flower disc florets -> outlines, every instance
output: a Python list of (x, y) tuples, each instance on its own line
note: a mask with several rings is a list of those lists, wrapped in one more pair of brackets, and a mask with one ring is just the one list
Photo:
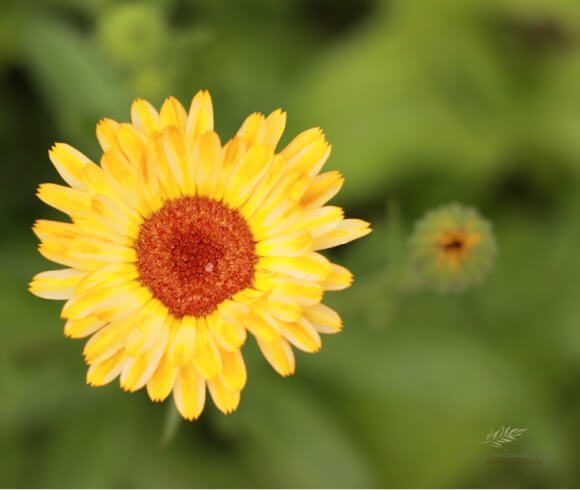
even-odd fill
[(178, 318), (188, 315), (202, 317), (213, 312), (221, 302), (243, 289), (252, 285), (257, 258), (255, 254), (255, 244), (249, 227), (240, 214), (209, 198), (187, 196), (167, 202), (162, 208), (141, 225), (136, 245), (138, 260), (137, 265), (142, 283), (150, 288), (156, 298), (162, 301), (172, 315)]

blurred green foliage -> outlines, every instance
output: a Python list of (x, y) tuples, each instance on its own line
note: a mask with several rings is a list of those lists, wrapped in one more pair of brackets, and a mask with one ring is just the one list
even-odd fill
[[(399, 487), (574, 487), (580, 485), (580, 280), (580, 4), (575, 0), (277, 0), (217, 1), (5, 0), (0, 18), (0, 98), (1, 178), (0, 359), (0, 485), (18, 487), (294, 487), (394, 486)], [(348, 179), (338, 200), (350, 215), (371, 220), (376, 232), (331, 254), (355, 272), (356, 281), (351, 290), (329, 294), (328, 302), (344, 316), (344, 332), (326, 337), (319, 355), (297, 354), (297, 374), (281, 380), (260, 356), (252, 340), (244, 349), (250, 378), (238, 412), (225, 417), (209, 406), (199, 422), (181, 424), (171, 444), (160, 443), (169, 404), (155, 405), (141, 392), (130, 396), (114, 385), (96, 390), (85, 386), (80, 342), (63, 338), (59, 304), (31, 297), (25, 283), (39, 270), (53, 268), (37, 254), (30, 226), (35, 218), (57, 216), (33, 197), (37, 184), (59, 180), (45, 153), (53, 141), (67, 141), (98, 160), (94, 126), (104, 116), (128, 120), (130, 100), (139, 95), (159, 105), (167, 95), (176, 95), (186, 106), (197, 89), (209, 88), (214, 99), (217, 129), (226, 141), (250, 112), (286, 108), (290, 117), (283, 143), (305, 127), (322, 126), (334, 148), (328, 167), (340, 169)], [(441, 295), (427, 291), (411, 294), (400, 278), (411, 223), (428, 209), (454, 199), (477, 207), (493, 222), (501, 253), (487, 282), (462, 295)], [(495, 453), (480, 444), (491, 427), (510, 425), (529, 429), (509, 450), (535, 452), (542, 464), (487, 464), (476, 455)]]

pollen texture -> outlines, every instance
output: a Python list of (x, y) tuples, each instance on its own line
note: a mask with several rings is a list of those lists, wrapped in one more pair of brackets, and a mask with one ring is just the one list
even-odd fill
[(202, 317), (214, 311), (221, 302), (253, 284), (255, 265), (257, 261), (253, 236), (245, 220), (237, 211), (230, 209), (219, 202), (203, 197), (188, 197), (169, 201), (141, 225), (136, 244), (138, 260), (137, 264), (141, 283), (148, 287), (156, 298), (163, 302), (177, 319), (187, 315)]

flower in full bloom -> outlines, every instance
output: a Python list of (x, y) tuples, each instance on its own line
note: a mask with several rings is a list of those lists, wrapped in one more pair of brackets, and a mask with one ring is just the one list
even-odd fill
[(474, 208), (467, 207), (454, 203), (430, 211), (416, 224), (410, 240), (411, 261), (426, 284), (430, 285), (441, 291), (461, 291), (482, 280), (492, 266), (497, 250), (496, 242), (489, 222), (482, 218)]
[(33, 229), (40, 240), (39, 253), (66, 268), (42, 272), (33, 278), (29, 290), (40, 297), (67, 301), (62, 310), (65, 335), (74, 338), (90, 337), (82, 351), (88, 366), (87, 383), (101, 386), (120, 376), (121, 388), (131, 392), (145, 387), (152, 401), (162, 401), (172, 394), (180, 414), (187, 419), (196, 419), (203, 410), (207, 388), (216, 406), (225, 413), (236, 410), (247, 375), (241, 349), (250, 331), (266, 359), (282, 377), (295, 372), (293, 346), (310, 353), (321, 349), (320, 333), (334, 333), (342, 329), (339, 314), (321, 302), (325, 291), (345, 289), (353, 282), (351, 272), (325, 258), (319, 251), (348, 242), (370, 233), (369, 223), (356, 219), (345, 219), (342, 208), (326, 204), (342, 187), (343, 179), (337, 170), (319, 174), (331, 151), (320, 128), (305, 130), (277, 154), (275, 149), (285, 127), (286, 114), (278, 109), (266, 117), (257, 113), (249, 115), (235, 136), (223, 146), (213, 127), (213, 110), (210, 94), (202, 90), (193, 99), (188, 113), (175, 98), (166, 99), (159, 113), (147, 102), (138, 98), (131, 107), (131, 123), (119, 123), (106, 118), (97, 125), (97, 137), (103, 152), (99, 166), (68, 144), (57, 143), (49, 152), (50, 159), (68, 186), (49, 183), (39, 185), (38, 198), (71, 217), (71, 222), (37, 220)]

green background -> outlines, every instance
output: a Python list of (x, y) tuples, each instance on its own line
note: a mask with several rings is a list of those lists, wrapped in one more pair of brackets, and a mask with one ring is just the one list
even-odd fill
[[(293, 0), (201, 1), (13, 0), (2, 2), (0, 21), (0, 160), (0, 485), (20, 487), (420, 487), (555, 487), (580, 485), (580, 48), (580, 3), (576, 0)], [(158, 106), (167, 95), (175, 95), (187, 106), (196, 90), (209, 88), (214, 100), (217, 129), (225, 142), (251, 111), (288, 110), (288, 125), (282, 144), (307, 127), (322, 126), (334, 148), (326, 169), (341, 169), (347, 181), (337, 200), (350, 216), (371, 220), (375, 231), (368, 237), (330, 253), (331, 258), (351, 268), (357, 280), (351, 289), (328, 294), (328, 302), (344, 316), (344, 332), (323, 338), (323, 350), (315, 356), (297, 352), (297, 374), (285, 380), (277, 376), (261, 357), (253, 339), (244, 347), (249, 377), (239, 410), (226, 418), (209, 402), (200, 421), (180, 424), (172, 441), (160, 443), (170, 404), (152, 404), (143, 391), (128, 395), (115, 384), (97, 389), (86, 386), (81, 342), (63, 338), (59, 303), (38, 299), (27, 293), (26, 284), (37, 271), (54, 268), (36, 253), (37, 242), (30, 229), (34, 219), (59, 216), (33, 197), (38, 183), (59, 180), (46, 155), (53, 141), (67, 141), (98, 161), (94, 124), (103, 116), (128, 120), (131, 99), (141, 95)], [(461, 295), (408, 290), (401, 278), (407, 239), (414, 221), (431, 208), (453, 201), (475, 206), (493, 223), (500, 252), (487, 281)], [(501, 451), (480, 444), (488, 432), (504, 424), (529, 429)], [(532, 455), (538, 464), (524, 464), (522, 456), (501, 465), (505, 451)]]

